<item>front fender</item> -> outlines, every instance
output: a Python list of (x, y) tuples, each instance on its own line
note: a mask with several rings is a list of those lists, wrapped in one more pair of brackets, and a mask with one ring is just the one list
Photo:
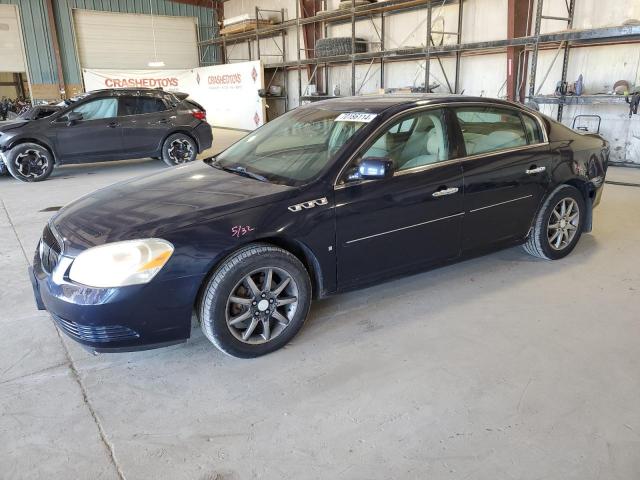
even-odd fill
[(324, 204), (302, 209), (294, 212), (287, 207), (299, 204), (299, 200), (314, 200), (314, 193), (309, 192), (289, 196), (276, 202), (232, 213), (202, 224), (192, 225), (163, 237), (177, 245), (186, 245), (177, 249), (172, 260), (177, 262), (173, 275), (200, 275), (207, 276), (228, 256), (239, 248), (253, 242), (267, 242), (286, 249), (298, 257), (309, 270), (314, 282), (315, 292), (319, 298), (332, 293), (336, 290), (334, 201), (332, 197)]
[(7, 143), (2, 147), (2, 152), (7, 152), (16, 146), (25, 143), (34, 143), (42, 146), (46, 148), (52, 154), (55, 163), (58, 163), (57, 155), (55, 150), (53, 146), (49, 140), (45, 138), (35, 135), (25, 134), (21, 134), (9, 139)]

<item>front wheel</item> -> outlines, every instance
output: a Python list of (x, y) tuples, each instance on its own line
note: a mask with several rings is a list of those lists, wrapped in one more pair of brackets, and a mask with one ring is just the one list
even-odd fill
[(40, 145), (32, 143), (24, 143), (16, 146), (6, 153), (6, 166), (10, 174), (18, 180), (25, 182), (36, 182), (44, 180), (49, 177), (53, 169), (54, 164), (53, 157), (49, 151)]
[(586, 211), (584, 197), (578, 189), (570, 185), (562, 185), (555, 190), (545, 201), (536, 218), (528, 239), (524, 245), (525, 251), (531, 255), (550, 260), (560, 259), (568, 255), (575, 247), (581, 237)]
[(172, 166), (178, 165), (190, 162), (196, 159), (197, 153), (197, 146), (195, 141), (187, 135), (182, 133), (177, 133), (168, 137), (163, 144), (162, 153), (162, 159), (167, 165)]
[(295, 256), (283, 249), (268, 244), (251, 244), (242, 248), (224, 260), (207, 282), (200, 304), (199, 317), (204, 335), (218, 348), (229, 355), (242, 358), (253, 358), (272, 352), (286, 345), (299, 331), (307, 316), (311, 300), (311, 285), (309, 276), (304, 266)]

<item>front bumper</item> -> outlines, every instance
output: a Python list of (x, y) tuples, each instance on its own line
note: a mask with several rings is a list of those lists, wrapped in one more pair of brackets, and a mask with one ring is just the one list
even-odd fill
[(147, 284), (115, 288), (92, 288), (72, 283), (64, 278), (72, 260), (62, 256), (59, 263), (50, 274), (44, 269), (37, 251), (32, 265), (29, 269), (36, 304), (39, 309), (46, 309), (60, 330), (89, 350), (96, 353), (144, 350), (184, 342), (189, 338), (194, 300), (202, 279), (198, 277), (184, 277), (176, 279), (153, 281)]
[(0, 152), (0, 176), (8, 174), (7, 161), (5, 154), (1, 151)]

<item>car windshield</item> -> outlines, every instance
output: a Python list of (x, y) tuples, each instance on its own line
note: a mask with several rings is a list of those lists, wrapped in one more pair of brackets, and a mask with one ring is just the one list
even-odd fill
[(331, 161), (340, 148), (361, 128), (374, 118), (374, 114), (351, 112), (346, 113), (317, 107), (304, 107), (292, 111), (272, 121), (250, 134), (210, 161), (212, 166), (261, 180), (290, 185), (300, 185), (317, 176)]

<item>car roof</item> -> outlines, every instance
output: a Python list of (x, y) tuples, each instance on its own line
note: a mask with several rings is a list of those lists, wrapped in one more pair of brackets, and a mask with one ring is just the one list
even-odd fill
[(167, 95), (165, 94), (173, 95), (173, 93), (161, 89), (143, 88), (117, 88), (115, 89), (107, 89), (93, 90), (87, 93), (87, 95), (95, 96), (102, 95), (110, 95), (114, 94), (119, 95), (123, 95), (127, 94), (132, 95), (154, 94), (161, 95)]
[(408, 108), (418, 105), (449, 103), (453, 104), (463, 102), (467, 102), (493, 104), (498, 104), (508, 106), (515, 106), (519, 108), (526, 109), (523, 105), (503, 100), (493, 98), (461, 95), (456, 94), (420, 93), (405, 93), (399, 94), (385, 94), (354, 96), (329, 99), (311, 103), (309, 106), (325, 108), (329, 110), (344, 111), (360, 111), (370, 113), (380, 113), (392, 107), (398, 107), (405, 106)]

